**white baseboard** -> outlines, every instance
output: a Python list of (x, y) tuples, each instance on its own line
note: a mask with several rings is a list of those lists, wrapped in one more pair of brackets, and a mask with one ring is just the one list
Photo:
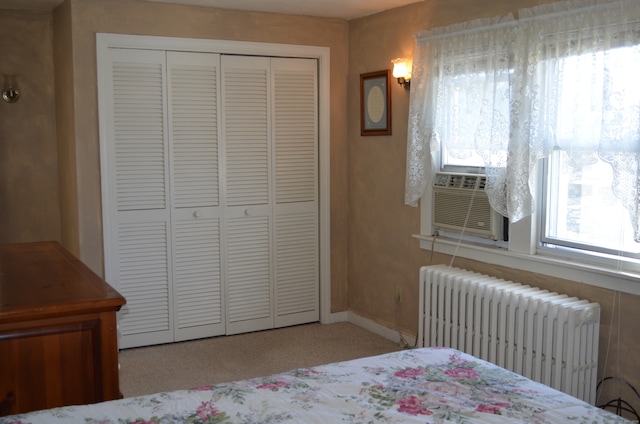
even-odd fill
[(345, 311), (341, 312), (335, 313), (331, 313), (329, 323), (347, 322), (349, 321), (349, 317), (348, 316), (349, 312)]
[(333, 313), (331, 315), (331, 323), (342, 322), (349, 322), (360, 327), (379, 335), (395, 343), (404, 344), (401, 338), (402, 337), (410, 347), (415, 346), (415, 336), (406, 334), (384, 326), (370, 319), (358, 315), (350, 311), (343, 311), (345, 312)]

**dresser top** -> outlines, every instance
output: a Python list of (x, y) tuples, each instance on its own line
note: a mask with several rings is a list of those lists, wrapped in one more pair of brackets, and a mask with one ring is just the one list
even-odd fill
[(126, 301), (119, 293), (57, 242), (37, 242), (33, 243), (10, 244), (0, 245), (0, 323), (28, 319), (35, 319), (84, 313), (119, 310)]

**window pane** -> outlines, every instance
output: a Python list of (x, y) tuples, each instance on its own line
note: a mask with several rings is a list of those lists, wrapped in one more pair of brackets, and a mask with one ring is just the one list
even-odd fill
[(640, 253), (640, 243), (633, 242), (633, 232), (628, 212), (614, 195), (612, 189), (612, 171), (609, 165), (599, 160), (595, 164), (578, 167), (571, 166), (566, 152), (556, 151), (550, 156), (547, 177), (547, 197), (545, 231), (546, 241), (556, 245), (580, 248), (609, 253), (627, 252), (634, 255)]
[(473, 167), (480, 168), (484, 167), (484, 162), (481, 156), (474, 150), (468, 149), (469, 150), (459, 149), (451, 149), (448, 145), (443, 143), (442, 156), (442, 169), (445, 169), (449, 167)]
[(552, 88), (558, 92), (557, 114), (554, 125), (558, 144), (565, 149), (598, 149), (603, 150), (623, 148), (625, 142), (633, 146), (637, 144), (638, 102), (640, 95), (640, 86), (637, 82), (640, 59), (640, 48), (633, 46), (562, 58), (556, 63), (557, 87)]
[(441, 169), (450, 169), (460, 168), (460, 172), (492, 166), (499, 166), (505, 163), (509, 137), (510, 115), (510, 77), (513, 71), (507, 66), (508, 60), (495, 62), (490, 55), (482, 59), (470, 58), (446, 69), (450, 71), (438, 80), (439, 88), (438, 113), (435, 123), (435, 130), (441, 142)]

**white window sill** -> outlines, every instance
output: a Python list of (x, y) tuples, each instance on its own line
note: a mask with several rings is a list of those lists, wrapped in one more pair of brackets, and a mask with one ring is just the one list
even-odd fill
[(632, 272), (601, 266), (572, 261), (540, 255), (531, 255), (513, 252), (503, 248), (477, 245), (439, 237), (434, 241), (434, 237), (425, 235), (414, 235), (420, 242), (420, 247), (431, 252), (432, 248), (437, 252), (510, 268), (551, 276), (636, 295), (640, 295), (640, 273)]

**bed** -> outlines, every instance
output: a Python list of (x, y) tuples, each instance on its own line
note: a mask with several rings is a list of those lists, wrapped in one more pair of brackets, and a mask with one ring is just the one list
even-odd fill
[(291, 371), (270, 376), (184, 390), (135, 397), (89, 405), (71, 406), (0, 418), (0, 423), (65, 423), (80, 422), (88, 424), (129, 423), (423, 423), (515, 423), (617, 423), (629, 421), (572, 397), (464, 353), (449, 348), (421, 348)]

